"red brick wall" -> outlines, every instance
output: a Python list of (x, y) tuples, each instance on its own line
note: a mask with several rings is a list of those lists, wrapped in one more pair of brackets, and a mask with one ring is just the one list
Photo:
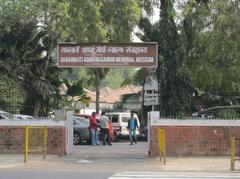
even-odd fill
[[(0, 126), (0, 153), (3, 154), (20, 154), (25, 152), (25, 129), (24, 127), (4, 126)], [(66, 154), (66, 132), (65, 127), (48, 127), (47, 132), (47, 154), (55, 154), (62, 155)], [(31, 133), (31, 129), (29, 129), (29, 134), (30, 138), (29, 142), (29, 150), (39, 150), (39, 145), (40, 147), (43, 143), (43, 134), (42, 130), (39, 132), (35, 133), (36, 137), (30, 137), (35, 134), (33, 133)], [(33, 153), (37, 153), (39, 152), (35, 152)]]
[[(165, 129), (166, 141), (166, 151), (167, 155), (206, 155), (204, 156), (211, 155), (225, 155), (229, 154), (230, 144), (230, 137), (232, 132), (240, 139), (240, 126), (234, 127), (229, 127), (211, 126), (213, 127), (205, 126), (198, 127), (196, 126), (155, 126), (151, 128), (150, 149), (149, 153), (151, 157), (155, 157), (159, 155), (158, 142), (158, 128)], [(236, 147), (236, 152), (239, 153), (240, 151), (240, 143), (238, 140)]]

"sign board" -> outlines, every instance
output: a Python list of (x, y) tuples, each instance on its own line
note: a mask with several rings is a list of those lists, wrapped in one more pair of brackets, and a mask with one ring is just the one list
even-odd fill
[(158, 105), (159, 103), (159, 99), (158, 101), (159, 96), (158, 91), (158, 83), (156, 79), (154, 79), (152, 75), (148, 75), (145, 79), (144, 90), (144, 104), (145, 106)]
[(144, 94), (144, 105), (146, 106), (157, 105), (159, 104), (158, 97), (158, 92), (153, 91), (149, 92), (145, 91)]
[(85, 108), (85, 104), (78, 102), (75, 104), (75, 108), (78, 109), (80, 109)]
[(106, 43), (85, 43), (81, 44), (71, 43), (59, 43), (57, 53), (58, 57), (57, 58), (57, 66), (62, 68), (67, 67), (93, 67), (97, 68), (122, 67), (136, 67), (155, 68), (157, 67), (158, 57), (157, 59), (158, 54), (157, 50), (158, 48), (157, 43), (153, 42), (149, 43), (122, 43), (118, 44)]
[(152, 75), (148, 75), (145, 79), (144, 90), (151, 90), (158, 91), (158, 84), (157, 79), (153, 78), (153, 76)]

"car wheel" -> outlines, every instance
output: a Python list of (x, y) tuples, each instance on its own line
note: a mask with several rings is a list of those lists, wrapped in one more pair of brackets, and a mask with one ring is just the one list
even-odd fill
[(73, 140), (73, 144), (76, 145), (77, 145), (81, 143), (81, 137), (79, 133), (74, 133)]

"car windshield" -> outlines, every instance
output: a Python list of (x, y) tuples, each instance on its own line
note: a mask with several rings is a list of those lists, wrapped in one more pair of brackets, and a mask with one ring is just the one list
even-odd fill
[(85, 126), (89, 126), (90, 123), (88, 119), (83, 117), (77, 117), (75, 118), (74, 118), (78, 124), (79, 125)]
[(117, 123), (118, 121), (118, 115), (113, 115), (111, 119), (110, 119), (113, 123)]

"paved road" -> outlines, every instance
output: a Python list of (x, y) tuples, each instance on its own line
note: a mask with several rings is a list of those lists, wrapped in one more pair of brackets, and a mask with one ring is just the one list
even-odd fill
[(103, 172), (89, 172), (79, 171), (73, 172), (75, 171), (68, 172), (44, 171), (46, 172), (38, 171), (1, 171), (0, 169), (0, 179), (106, 179), (110, 176), (114, 174), (113, 173)]
[(80, 171), (70, 172), (50, 171), (52, 172), (47, 171), (43, 172), (37, 171), (1, 171), (0, 169), (0, 179), (238, 179), (240, 178), (240, 174), (238, 173), (225, 173), (205, 172), (152, 172), (124, 172), (120, 173), (104, 172), (94, 172), (96, 171), (88, 172)]
[(225, 173), (217, 172), (219, 173), (213, 172), (125, 172), (121, 173), (116, 173), (112, 176), (107, 179), (238, 179), (240, 178), (240, 174), (238, 173)]

